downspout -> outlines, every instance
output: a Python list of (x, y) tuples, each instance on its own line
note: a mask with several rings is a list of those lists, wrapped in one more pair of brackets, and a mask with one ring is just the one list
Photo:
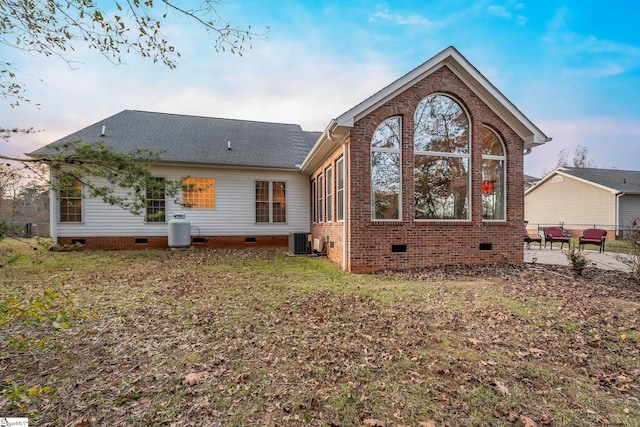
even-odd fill
[(620, 236), (619, 235), (620, 229), (620, 223), (619, 219), (620, 211), (619, 204), (620, 206), (620, 197), (625, 195), (625, 192), (620, 192), (616, 193), (615, 216), (615, 223), (616, 237)]
[(349, 210), (347, 202), (348, 200), (348, 190), (349, 186), (348, 173), (349, 169), (348, 164), (348, 153), (346, 141), (337, 139), (331, 134), (331, 130), (328, 129), (326, 134), (328, 140), (338, 145), (338, 144), (343, 146), (343, 177), (344, 181), (343, 198), (343, 210), (344, 208), (343, 217), (343, 270), (348, 270), (348, 260), (349, 246), (348, 237), (349, 215)]

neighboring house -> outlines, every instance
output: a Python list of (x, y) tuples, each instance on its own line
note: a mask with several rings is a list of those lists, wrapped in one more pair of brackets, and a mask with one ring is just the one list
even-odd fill
[(532, 187), (538, 182), (540, 181), (540, 178), (535, 177), (528, 175), (525, 174), (524, 177), (524, 189), (526, 190)]
[[(79, 139), (89, 142), (98, 140), (125, 152), (138, 147), (165, 151), (160, 162), (152, 167), (157, 177), (202, 179), (195, 183), (211, 189), (210, 204), (202, 208), (199, 200), (187, 209), (168, 200), (155, 200), (168, 221), (175, 212), (184, 212), (191, 225), (194, 243), (205, 246), (286, 245), (290, 235), (308, 237), (313, 246), (348, 271), (358, 273), (448, 264), (519, 263), (523, 262), (522, 228), (524, 221), (523, 158), (531, 149), (550, 140), (452, 46), (333, 120), (322, 133), (304, 132), (299, 126), (126, 111), (53, 143)], [(62, 203), (55, 193), (53, 206), (77, 206), (78, 216), (61, 211), (52, 212), (52, 234), (59, 243), (83, 242), (89, 247), (167, 247), (167, 223), (152, 223), (92, 199)], [(47, 146), (33, 154), (46, 153)]]
[(609, 169), (561, 167), (550, 173), (525, 193), (525, 219), (529, 221), (529, 227), (543, 227), (553, 225), (561, 225), (575, 235), (580, 233), (584, 228), (601, 228), (607, 230), (609, 239), (617, 236), (628, 227), (631, 220), (640, 217), (640, 171)]

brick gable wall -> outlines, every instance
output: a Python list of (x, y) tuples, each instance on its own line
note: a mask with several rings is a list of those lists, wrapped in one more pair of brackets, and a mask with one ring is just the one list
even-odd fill
[[(523, 174), (523, 153), (524, 141), (511, 129), (447, 67), (442, 67), (356, 122), (351, 132), (349, 148), (350, 242), (349, 270), (355, 273), (366, 273), (386, 269), (404, 269), (429, 266), (464, 264), (523, 263), (523, 248), (521, 237), (524, 217)], [(413, 178), (414, 157), (413, 136), (415, 110), (421, 99), (436, 92), (449, 94), (461, 104), (470, 115), (472, 140), (471, 165), (471, 221), (414, 221)], [(402, 116), (402, 221), (376, 222), (371, 220), (370, 143), (375, 129), (383, 120), (396, 115)], [(506, 170), (507, 222), (486, 222), (482, 220), (481, 195), (481, 133), (483, 124), (492, 127), (500, 136), (505, 144), (507, 160)], [(401, 249), (405, 244), (406, 252), (391, 251)]]

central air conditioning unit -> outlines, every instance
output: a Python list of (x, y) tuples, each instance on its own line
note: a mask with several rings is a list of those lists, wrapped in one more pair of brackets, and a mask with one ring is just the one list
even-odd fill
[(309, 233), (289, 233), (289, 253), (294, 255), (303, 254), (309, 254)]

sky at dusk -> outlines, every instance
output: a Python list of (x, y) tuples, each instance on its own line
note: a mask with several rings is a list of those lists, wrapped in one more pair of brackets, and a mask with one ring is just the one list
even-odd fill
[[(554, 166), (562, 148), (569, 153), (569, 160), (577, 146), (587, 147), (589, 157), (598, 167), (640, 170), (640, 32), (636, 30), (640, 6), (628, 1), (591, 2), (579, 1), (367, 1), (225, 1), (217, 11), (234, 26), (251, 28), (266, 35), (254, 37), (242, 56), (215, 51), (211, 36), (179, 16), (174, 16), (163, 30), (181, 54), (176, 70), (133, 55), (123, 56), (124, 64), (116, 65), (79, 44), (63, 59), (32, 56), (0, 44), (0, 57), (14, 66), (31, 102), (12, 109), (7, 102), (0, 103), (0, 127), (35, 127), (43, 132), (11, 138), (8, 143), (0, 142), (0, 153), (13, 155), (28, 152), (125, 109), (299, 124), (307, 131), (321, 131), (339, 115), (451, 45), (456, 47), (473, 65), (552, 140), (525, 157), (525, 174), (539, 176)], [(177, 1), (187, 8), (190, 0)]]

